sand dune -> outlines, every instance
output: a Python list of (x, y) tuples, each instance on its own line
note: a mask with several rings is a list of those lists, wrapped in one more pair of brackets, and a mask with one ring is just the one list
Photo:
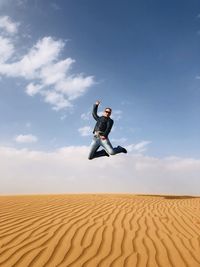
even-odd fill
[(117, 195), (105, 194), (91, 195), (59, 195), (15, 196), (0, 196), (0, 266), (12, 266), (19, 267), (30, 266), (41, 267), (39, 266), (52, 267), (56, 266), (63, 267), (80, 267), (111, 267), (129, 266), (148, 267), (166, 267), (170, 266), (183, 267), (200, 267), (200, 198), (195, 197), (157, 196)]

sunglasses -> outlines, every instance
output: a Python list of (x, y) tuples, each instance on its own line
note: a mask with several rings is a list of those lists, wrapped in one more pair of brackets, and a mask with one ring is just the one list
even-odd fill
[(111, 111), (105, 110), (106, 113), (111, 114)]

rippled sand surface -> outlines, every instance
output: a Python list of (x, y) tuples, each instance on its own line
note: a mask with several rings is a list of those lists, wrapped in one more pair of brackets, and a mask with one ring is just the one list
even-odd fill
[(31, 267), (52, 267), (56, 266), (63, 267), (88, 267), (133, 266), (144, 267), (166, 267), (170, 266), (179, 267), (200, 267), (200, 198), (185, 196), (150, 196), (110, 194), (85, 194), (81, 195), (46, 195), (24, 196), (0, 196), (0, 266)]

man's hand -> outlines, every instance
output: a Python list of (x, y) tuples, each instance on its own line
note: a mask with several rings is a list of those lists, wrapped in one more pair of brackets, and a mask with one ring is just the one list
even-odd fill
[(100, 101), (97, 100), (95, 104), (98, 105), (100, 104)]

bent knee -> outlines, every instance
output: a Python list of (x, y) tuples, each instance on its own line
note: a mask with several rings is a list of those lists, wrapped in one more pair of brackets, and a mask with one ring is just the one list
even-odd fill
[(110, 150), (109, 152), (108, 150), (109, 155), (115, 155), (115, 151), (114, 150)]

